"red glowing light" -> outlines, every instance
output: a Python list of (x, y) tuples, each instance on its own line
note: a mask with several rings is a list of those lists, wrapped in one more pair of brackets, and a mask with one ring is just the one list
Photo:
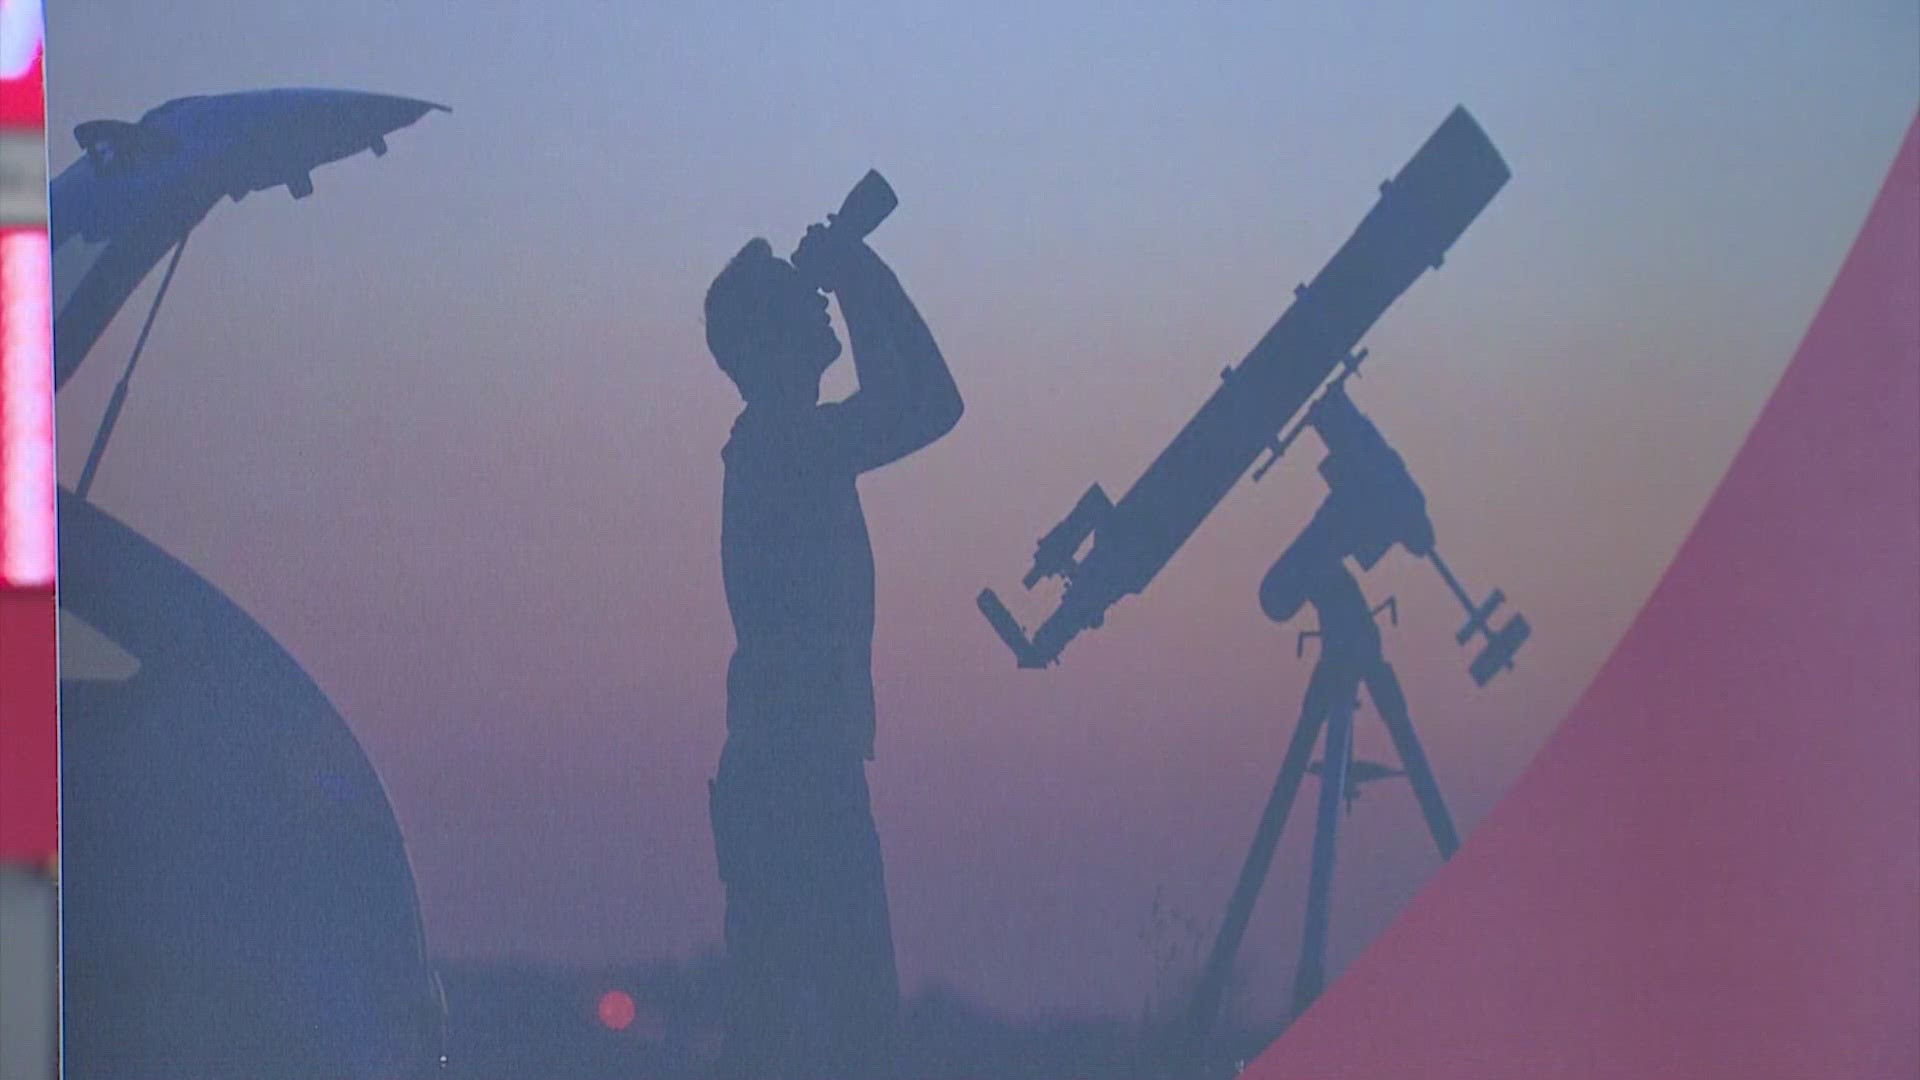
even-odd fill
[(598, 1003), (597, 1012), (600, 1022), (608, 1029), (614, 1031), (626, 1031), (633, 1023), (637, 1014), (637, 1007), (633, 998), (624, 991), (610, 990), (601, 996)]

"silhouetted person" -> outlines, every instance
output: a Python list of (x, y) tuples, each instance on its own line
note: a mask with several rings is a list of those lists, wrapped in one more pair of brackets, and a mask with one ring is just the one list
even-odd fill
[[(722, 569), (737, 642), (728, 673), (728, 736), (710, 796), (716, 849), (726, 892), (725, 938), (733, 988), (725, 1067), (734, 1075), (858, 1075), (882, 1066), (899, 996), (879, 842), (870, 807), (864, 763), (874, 754), (875, 712), (871, 673), (875, 571), (856, 479), (932, 443), (956, 425), (963, 405), (937, 345), (893, 273), (862, 241), (814, 226), (788, 264), (757, 238), (740, 251), (712, 284), (705, 305), (708, 347), (746, 401), (724, 450)], [(819, 403), (820, 378), (841, 352), (822, 289), (837, 296), (851, 342), (859, 389), (841, 403)]]

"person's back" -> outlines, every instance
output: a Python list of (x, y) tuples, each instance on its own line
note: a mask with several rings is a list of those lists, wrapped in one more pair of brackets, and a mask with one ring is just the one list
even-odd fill
[[(728, 738), (710, 795), (717, 856), (727, 895), (726, 940), (734, 992), (727, 1046), (735, 1069), (792, 1068), (804, 1058), (840, 1077), (883, 1064), (885, 1030), (899, 1003), (879, 842), (871, 814), (864, 761), (873, 756), (875, 725), (871, 668), (875, 571), (856, 478), (933, 442), (957, 422), (961, 402), (939, 351), (891, 271), (859, 241), (838, 241), (816, 227), (795, 255), (812, 273), (804, 277), (756, 239), (717, 278), (707, 298), (708, 343), (747, 401), (724, 451), (722, 565), (737, 644), (728, 671)], [(818, 404), (819, 378), (839, 354), (822, 288), (836, 292), (852, 339), (860, 389), (844, 403)]]

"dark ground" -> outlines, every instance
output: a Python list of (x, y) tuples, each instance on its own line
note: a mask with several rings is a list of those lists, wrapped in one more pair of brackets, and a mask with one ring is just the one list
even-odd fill
[[(690, 963), (658, 962), (586, 974), (553, 972), (526, 964), (441, 964), (449, 1012), (449, 1080), (705, 1080), (721, 1034), (720, 958), (712, 954)], [(902, 1012), (901, 1080), (1124, 1080), (1149, 1077), (1152, 1023), (1142, 1018), (1061, 1015), (1003, 1018), (935, 985), (910, 996)], [(1235, 1062), (1248, 1060), (1279, 1033), (1234, 1023), (1214, 1040), (1213, 1056), (1223, 1064), (1204, 1075), (1232, 1076)], [(625, 993), (635, 1005), (632, 1021), (616, 1031), (600, 1018), (601, 998), (610, 992)]]

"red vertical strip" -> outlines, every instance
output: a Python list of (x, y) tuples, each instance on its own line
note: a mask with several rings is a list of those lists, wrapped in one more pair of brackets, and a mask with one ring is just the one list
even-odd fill
[(48, 864), (57, 852), (57, 708), (53, 408), (42, 28), (38, 3), (0, 2), (0, 861)]
[[(6, 15), (0, 15), (0, 33), (6, 40), (0, 42), (0, 127), (44, 131), (45, 101), (44, 96), (43, 53), (37, 42), (39, 25), (15, 27)], [(14, 41), (13, 34), (24, 31), (30, 33), (35, 44)], [(23, 63), (18, 59), (31, 56)]]
[(57, 852), (56, 616), (53, 595), (45, 590), (0, 590), (0, 861), (40, 866), (49, 864)]

